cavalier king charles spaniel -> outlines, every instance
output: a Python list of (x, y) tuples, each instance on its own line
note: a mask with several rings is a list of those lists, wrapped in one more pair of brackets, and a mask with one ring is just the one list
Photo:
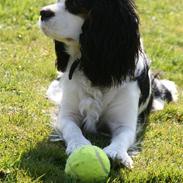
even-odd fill
[(45, 35), (53, 39), (55, 44), (56, 60), (57, 69), (61, 72), (57, 80), (53, 81), (48, 90), (48, 97), (55, 101), (59, 104), (59, 110), (58, 117), (55, 124), (55, 128), (63, 138), (67, 146), (66, 150), (67, 154), (72, 153), (75, 149), (87, 144), (92, 144), (83, 134), (84, 131), (94, 133), (94, 134), (106, 129), (111, 136), (111, 143), (103, 149), (110, 158), (119, 162), (129, 168), (133, 168), (133, 162), (128, 151), (131, 146), (136, 142), (137, 136), (145, 126), (149, 112), (152, 110), (162, 109), (165, 101), (176, 101), (177, 97), (176, 87), (173, 82), (166, 80), (160, 80), (150, 72), (150, 62), (145, 53), (140, 39), (139, 26), (139, 20), (133, 0), (58, 0), (57, 3), (44, 7), (40, 12), (40, 26)]

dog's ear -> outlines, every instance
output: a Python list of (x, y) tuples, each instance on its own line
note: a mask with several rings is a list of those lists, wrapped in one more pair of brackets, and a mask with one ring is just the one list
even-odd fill
[(109, 86), (119, 84), (127, 78), (127, 76), (133, 78), (135, 68), (140, 47), (139, 22), (137, 14), (136, 15), (134, 4), (132, 0), (99, 0), (101, 1), (96, 1), (94, 7), (90, 11), (83, 25), (82, 30), (82, 34), (80, 35), (81, 53), (81, 68), (84, 72), (86, 76), (90, 79), (93, 85), (98, 86)]
[(66, 70), (69, 59), (69, 57), (70, 57), (68, 53), (66, 53), (66, 51), (65, 44), (61, 42), (54, 40), (55, 46), (56, 61), (55, 65), (56, 65), (58, 71), (64, 72)]

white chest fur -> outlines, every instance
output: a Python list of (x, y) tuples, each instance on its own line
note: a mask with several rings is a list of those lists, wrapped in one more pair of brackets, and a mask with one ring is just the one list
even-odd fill
[[(105, 96), (106, 90), (97, 88), (95, 87), (91, 87), (91, 83), (80, 72), (75, 72), (72, 80), (68, 80), (66, 75), (65, 81), (63, 83), (63, 92), (64, 90), (63, 99), (64, 104), (65, 102), (65, 97), (67, 98), (72, 96), (75, 107), (77, 107), (76, 111), (80, 117), (79, 125), (83, 125), (84, 128), (89, 131), (95, 131), (95, 126), (102, 114), (106, 104), (105, 101)], [(68, 94), (68, 90), (70, 91)], [(62, 101), (61, 104), (62, 106)]]
[(137, 101), (138, 99), (139, 92), (136, 82), (131, 82), (122, 84), (118, 87), (113, 87), (106, 89), (102, 88), (92, 87), (90, 81), (80, 72), (76, 71), (72, 80), (68, 80), (68, 76), (65, 72), (62, 82), (63, 97), (61, 101), (61, 109), (64, 113), (68, 113), (69, 116), (72, 116), (76, 119), (74, 119), (80, 126), (83, 125), (86, 130), (91, 131), (95, 131), (96, 124), (99, 120), (104, 119), (108, 116), (107, 113), (113, 113), (113, 110), (117, 110), (113, 114), (120, 113), (120, 109), (128, 108), (131, 103), (128, 99), (128, 95), (137, 95)]

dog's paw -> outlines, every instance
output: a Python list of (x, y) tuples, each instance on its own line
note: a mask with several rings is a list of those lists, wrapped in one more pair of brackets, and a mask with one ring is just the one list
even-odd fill
[(51, 134), (49, 137), (49, 139), (51, 142), (55, 142), (62, 141), (64, 140), (62, 136), (63, 135), (58, 134), (60, 135), (55, 134)]
[(118, 161), (126, 167), (130, 169), (134, 168), (133, 167), (133, 161), (131, 157), (129, 156), (127, 152), (123, 151), (121, 151), (117, 148), (115, 148), (111, 146), (108, 146), (103, 149), (108, 156), (110, 158), (116, 161), (116, 160)]
[(67, 145), (66, 152), (69, 156), (73, 151), (74, 151), (79, 148), (80, 148), (85, 145), (91, 145), (91, 142), (86, 139), (82, 139), (84, 140), (77, 140), (79, 141), (73, 140), (75, 141), (71, 142)]

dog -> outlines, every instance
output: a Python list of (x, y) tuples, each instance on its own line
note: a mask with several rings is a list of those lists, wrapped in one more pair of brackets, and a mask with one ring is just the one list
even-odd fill
[(150, 110), (156, 110), (163, 109), (165, 101), (177, 101), (177, 95), (176, 85), (172, 81), (166, 80), (160, 80), (151, 73), (150, 66), (151, 62), (145, 53), (140, 36), (139, 29), (139, 18), (136, 11), (136, 7), (133, 0), (59, 0), (55, 3), (42, 8), (40, 12), (40, 26), (45, 35), (54, 40), (55, 46), (57, 68), (61, 73), (60, 77), (51, 84), (48, 90), (48, 97), (55, 101), (59, 106), (58, 118), (55, 124), (55, 128), (62, 136), (67, 146), (66, 153), (70, 154), (76, 149), (91, 143), (83, 134), (83, 131), (96, 134), (106, 128), (111, 136), (111, 143), (103, 149), (110, 158), (118, 161), (125, 166), (129, 168), (133, 168), (133, 161), (128, 152), (129, 148), (135, 143), (139, 130), (146, 123)]

